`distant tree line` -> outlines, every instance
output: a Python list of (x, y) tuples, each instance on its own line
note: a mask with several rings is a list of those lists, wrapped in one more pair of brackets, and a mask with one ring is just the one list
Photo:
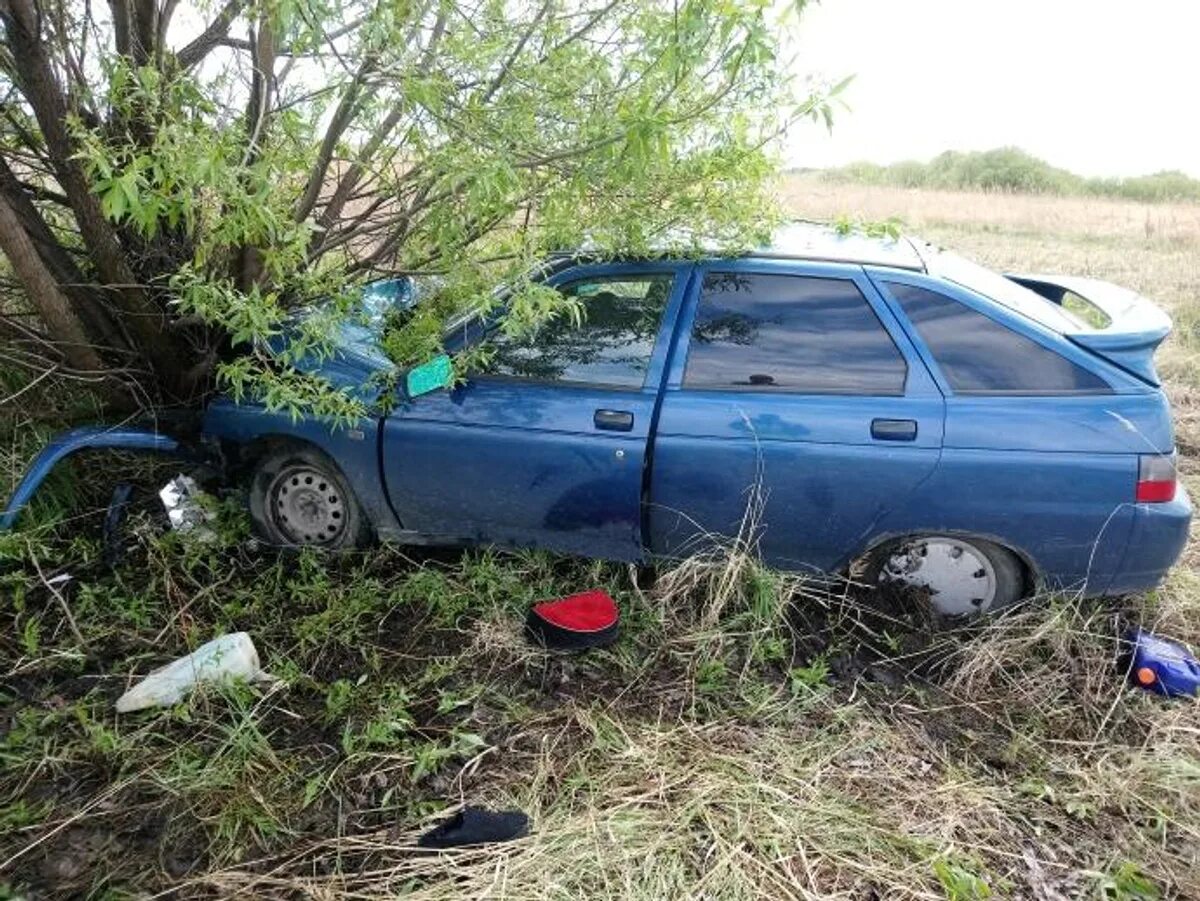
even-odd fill
[(831, 181), (903, 187), (1062, 195), (1114, 197), (1145, 202), (1185, 201), (1200, 202), (1200, 180), (1174, 170), (1127, 178), (1089, 178), (1052, 165), (1018, 148), (1006, 147), (979, 152), (946, 151), (928, 162), (903, 161), (888, 165), (859, 161), (836, 169), (820, 170), (821, 177)]

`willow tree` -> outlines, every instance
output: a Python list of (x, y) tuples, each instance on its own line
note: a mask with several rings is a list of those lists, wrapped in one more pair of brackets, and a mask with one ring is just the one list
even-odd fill
[(294, 347), (319, 351), (330, 317), (350, 314), (354, 286), (391, 273), (441, 273), (439, 298), (399, 326), (387, 343), (401, 364), (436, 352), (443, 318), (488, 296), (488, 286), (506, 280), (515, 285), (509, 316), (523, 327), (557, 313), (554, 301), (522, 276), (546, 251), (587, 245), (596, 254), (641, 253), (698, 235), (739, 245), (760, 237), (772, 214), (769, 193), (774, 140), (798, 117), (828, 117), (830, 92), (794, 85), (779, 49), (786, 15), (764, 0), (228, 0), (107, 0), (0, 0), (3, 43), (0, 53), (0, 247), (9, 264), (0, 286), (1, 365), (87, 380), (117, 404), (195, 403), (221, 383), (265, 394), (274, 403), (344, 413), (347, 400), (297, 374), (288, 355), (269, 356), (262, 340), (280, 329), (293, 308), (331, 297)]

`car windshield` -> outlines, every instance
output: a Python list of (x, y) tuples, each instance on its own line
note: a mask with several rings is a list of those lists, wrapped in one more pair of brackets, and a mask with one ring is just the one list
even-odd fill
[(1060, 333), (1080, 333), (1094, 330), (1089, 324), (1062, 307), (998, 273), (963, 257), (947, 251), (937, 251), (925, 257), (929, 272), (1002, 304), (1012, 310), (1044, 326)]

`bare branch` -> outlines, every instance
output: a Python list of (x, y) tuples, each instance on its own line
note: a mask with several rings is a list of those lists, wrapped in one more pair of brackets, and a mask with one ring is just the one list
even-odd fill
[(176, 53), (176, 58), (180, 66), (185, 70), (192, 68), (205, 58), (209, 52), (224, 41), (233, 23), (246, 5), (246, 0), (229, 0), (220, 12), (202, 33)]
[(304, 193), (295, 210), (295, 219), (299, 222), (307, 218), (316, 204), (325, 181), (328, 169), (338, 142), (357, 112), (363, 99), (363, 82), (374, 66), (376, 57), (370, 54), (364, 61), (341, 97), (321, 144)]

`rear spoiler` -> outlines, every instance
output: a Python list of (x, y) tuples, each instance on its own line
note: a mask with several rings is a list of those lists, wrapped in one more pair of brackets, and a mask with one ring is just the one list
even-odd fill
[(1074, 343), (1109, 360), (1135, 376), (1155, 386), (1161, 385), (1153, 361), (1154, 351), (1171, 332), (1172, 322), (1168, 314), (1151, 301), (1135, 292), (1104, 281), (1082, 277), (1008, 274), (1008, 278), (1060, 306), (1071, 307), (1066, 302), (1069, 294), (1083, 300), (1092, 310), (1071, 310), (1086, 319), (1096, 319), (1091, 329), (1064, 334)]

